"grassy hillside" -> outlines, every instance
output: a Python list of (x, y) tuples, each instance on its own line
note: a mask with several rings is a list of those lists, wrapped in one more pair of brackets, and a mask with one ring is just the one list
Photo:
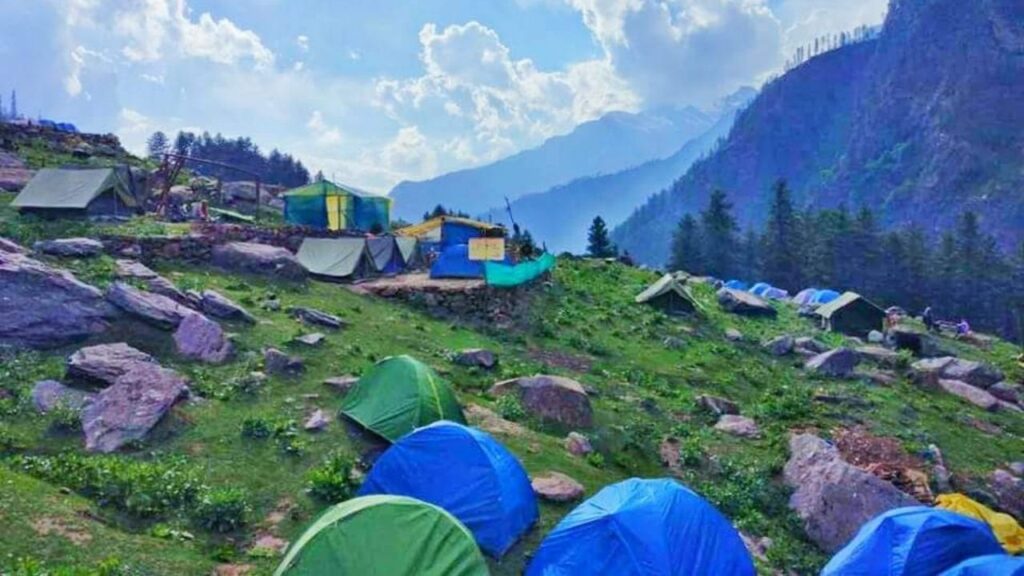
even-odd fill
[[(200, 366), (177, 359), (169, 334), (136, 326), (106, 334), (105, 341), (126, 341), (190, 376), (198, 398), (181, 406), (145, 440), (124, 453), (106, 457), (84, 455), (80, 434), (61, 430), (61, 416), (39, 417), (27, 397), (35, 380), (62, 377), (64, 357), (74, 349), (3, 355), (0, 377), (0, 473), (0, 529), (0, 560), (16, 574), (38, 574), (33, 565), (80, 567), (87, 574), (208, 574), (215, 565), (227, 562), (253, 565), (255, 574), (270, 574), (279, 558), (246, 553), (254, 536), (271, 533), (291, 542), (325, 505), (308, 494), (309, 474), (334, 455), (354, 459), (371, 447), (367, 440), (336, 421), (320, 434), (301, 432), (301, 423), (314, 406), (336, 414), (343, 397), (321, 383), (326, 377), (360, 373), (385, 356), (410, 353), (433, 366), (453, 383), (464, 406), (475, 404), (509, 414), (511, 409), (485, 394), (495, 380), (541, 372), (567, 375), (594, 389), (595, 428), (586, 431), (600, 454), (584, 458), (568, 455), (563, 446), (564, 433), (525, 419), (521, 432), (498, 435), (532, 474), (557, 469), (581, 481), (589, 494), (628, 476), (666, 476), (657, 451), (662, 438), (672, 436), (680, 440), (681, 480), (715, 503), (745, 533), (774, 540), (763, 569), (815, 573), (826, 559), (806, 539), (786, 505), (788, 493), (779, 480), (788, 430), (814, 428), (827, 435), (836, 428), (862, 425), (875, 434), (895, 436), (912, 453), (933, 442), (942, 448), (952, 471), (966, 483), (1019, 454), (1024, 416), (983, 412), (949, 396), (921, 391), (902, 379), (891, 387), (810, 378), (792, 357), (777, 359), (764, 353), (757, 342), (781, 334), (815, 334), (814, 326), (783, 305), (776, 320), (748, 320), (719, 311), (710, 286), (696, 287), (704, 312), (687, 320), (671, 319), (631, 300), (653, 277), (649, 272), (601, 262), (562, 260), (519, 330), (481, 332), (431, 318), (418, 311), (327, 284), (291, 285), (264, 279), (236, 277), (214, 269), (167, 264), (155, 267), (182, 288), (213, 288), (248, 307), (260, 320), (256, 325), (230, 325), (240, 353), (223, 367)], [(196, 523), (196, 511), (180, 504), (187, 490), (209, 495), (241, 492), (249, 507), (246, 526), (218, 535)], [(310, 306), (336, 314), (351, 323), (316, 349), (297, 349), (288, 342), (305, 329), (283, 311), (266, 311), (259, 304), (274, 294), (284, 306)], [(732, 398), (763, 427), (763, 438), (745, 441), (713, 431), (714, 418), (695, 407), (694, 397), (704, 392)], [(518, 574), (541, 539), (572, 507), (544, 503), (540, 523), (492, 571), (499, 575)], [(297, 378), (271, 377), (262, 387), (253, 387), (247, 374), (262, 367), (259, 351), (269, 345), (303, 356), (307, 371)], [(57, 233), (67, 227), (57, 223), (15, 224), (13, 212), (0, 206), (0, 234), (24, 240)], [(469, 347), (491, 348), (500, 356), (500, 367), (489, 373), (451, 363), (451, 352)], [(961, 355), (994, 361), (1015, 380), (1024, 376), (1013, 361), (1014, 348), (998, 343), (989, 353), (964, 347)], [(100, 287), (112, 279), (113, 260), (61, 261)], [(812, 401), (818, 391), (861, 400), (841, 407)], [(280, 431), (277, 438), (254, 439), (241, 432), (259, 423)], [(742, 331), (746, 343), (731, 343), (723, 337), (729, 327)], [(663, 343), (668, 336), (682, 340), (682, 348), (668, 349)], [(14, 570), (18, 558), (31, 558), (21, 573)], [(818, 334), (834, 345), (842, 338)]]

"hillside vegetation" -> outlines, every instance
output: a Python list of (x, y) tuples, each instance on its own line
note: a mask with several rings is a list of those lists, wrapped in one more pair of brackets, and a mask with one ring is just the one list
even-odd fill
[[(828, 437), (840, 428), (862, 427), (875, 435), (890, 436), (913, 455), (936, 443), (961, 487), (981, 486), (981, 477), (1020, 453), (1024, 417), (1014, 412), (985, 412), (949, 395), (921, 390), (902, 376), (889, 386), (872, 385), (866, 380), (833, 380), (809, 375), (795, 358), (770, 356), (759, 342), (782, 334), (813, 335), (835, 346), (843, 337), (821, 333), (790, 306), (778, 304), (778, 319), (750, 319), (722, 312), (709, 285), (694, 285), (701, 313), (679, 320), (632, 301), (655, 277), (652, 273), (609, 262), (561, 259), (550, 281), (538, 290), (531, 312), (515, 329), (482, 331), (427, 316), (419, 310), (360, 295), (334, 284), (296, 284), (234, 275), (215, 269), (164, 262), (154, 267), (182, 289), (214, 289), (247, 307), (258, 323), (231, 325), (238, 351), (235, 360), (220, 366), (197, 365), (178, 358), (167, 333), (136, 326), (104, 335), (104, 341), (126, 341), (190, 378), (196, 398), (179, 407), (145, 440), (114, 456), (86, 455), (80, 435), (60, 412), (42, 418), (33, 411), (29, 394), (36, 380), (62, 377), (66, 357), (74, 348), (42, 352), (5, 352), (0, 367), (0, 512), (4, 570), (19, 574), (43, 574), (39, 567), (80, 567), (82, 574), (206, 574), (223, 563), (252, 565), (255, 574), (270, 574), (280, 558), (269, 552), (250, 552), (255, 539), (271, 535), (291, 542), (326, 505), (319, 495), (348, 496), (360, 476), (349, 468), (375, 445), (337, 420), (317, 434), (301, 431), (301, 423), (315, 406), (335, 417), (344, 397), (322, 383), (327, 377), (361, 373), (386, 356), (411, 353), (452, 382), (464, 407), (476, 405), (519, 421), (495, 434), (533, 474), (556, 469), (582, 482), (589, 496), (603, 486), (631, 476), (656, 477), (674, 474), (713, 503), (744, 533), (773, 540), (759, 569), (814, 574), (826, 559), (807, 539), (787, 504), (788, 492), (779, 479), (789, 431), (813, 429)], [(562, 444), (567, 431), (544, 426), (485, 392), (496, 380), (537, 373), (562, 374), (590, 387), (596, 425), (585, 432), (597, 451), (586, 458), (570, 455)], [(706, 393), (731, 398), (762, 427), (761, 439), (741, 439), (713, 430), (714, 417), (696, 405), (696, 396)], [(308, 306), (336, 314), (350, 323), (316, 348), (294, 347), (292, 337), (308, 331), (283, 310), (291, 306)], [(540, 523), (491, 571), (499, 575), (519, 574), (533, 549), (572, 506), (542, 503)], [(249, 373), (262, 369), (261, 349), (271, 345), (304, 357), (305, 373), (293, 378), (274, 376), (255, 386)], [(64, 223), (23, 221), (8, 208), (0, 206), (0, 234), (21, 242), (65, 233)], [(1012, 346), (999, 342), (987, 351), (948, 341), (960, 356), (995, 363), (1015, 382), (1024, 377)], [(113, 280), (113, 260), (102, 256), (89, 260), (48, 260), (74, 270), (81, 279), (101, 287)], [(501, 358), (493, 372), (453, 364), (453, 352), (473, 346), (492, 350)], [(678, 440), (666, 456), (680, 462), (672, 471), (662, 464), (667, 436)], [(282, 310), (267, 310), (260, 304), (274, 295)], [(726, 329), (740, 330), (743, 342), (726, 340)], [(495, 430), (473, 409), (470, 421)], [(814, 398), (856, 399), (837, 404)], [(164, 232), (138, 227), (139, 234)]]

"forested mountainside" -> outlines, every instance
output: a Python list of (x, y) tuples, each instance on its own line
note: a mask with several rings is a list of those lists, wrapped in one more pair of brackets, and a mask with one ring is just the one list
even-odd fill
[[(636, 206), (640, 205), (652, 191), (668, 186), (702, 156), (712, 150), (716, 143), (727, 135), (739, 110), (748, 104), (757, 93), (752, 88), (744, 88), (723, 102), (720, 118), (709, 129), (688, 141), (671, 156), (654, 160), (613, 174), (583, 177), (541, 193), (525, 196), (511, 203), (513, 217), (520, 226), (530, 231), (533, 237), (544, 242), (550, 251), (582, 253), (586, 245), (586, 231), (593, 218), (599, 215), (612, 227), (625, 220)], [(508, 210), (502, 206), (496, 207), (485, 214), (485, 219), (511, 226)]]
[(817, 56), (768, 84), (750, 107), (740, 114), (727, 140), (708, 158), (699, 162), (669, 188), (657, 194), (614, 231), (613, 240), (644, 263), (662, 266), (668, 257), (672, 233), (682, 215), (703, 209), (713, 188), (724, 188), (734, 201), (741, 226), (759, 226), (766, 216), (772, 182), (786, 177), (800, 205), (819, 208), (846, 205), (853, 210), (867, 205), (876, 210), (885, 226), (918, 225), (933, 235), (951, 229), (962, 210), (977, 211), (983, 227), (1008, 247), (1019, 241), (1024, 224), (1024, 77), (1024, 4), (1014, 0), (983, 0), (966, 4), (952, 0), (926, 0), (913, 2), (893, 1), (881, 36)]
[(538, 193), (580, 177), (611, 173), (673, 154), (683, 143), (707, 130), (716, 121), (715, 117), (693, 108), (685, 108), (638, 113), (613, 112), (593, 121), (582, 124), (568, 134), (551, 138), (539, 146), (483, 166), (453, 172), (425, 181), (399, 183), (391, 192), (396, 217), (414, 221), (439, 204), (475, 215), (504, 204), (504, 197), (514, 200), (524, 195)]

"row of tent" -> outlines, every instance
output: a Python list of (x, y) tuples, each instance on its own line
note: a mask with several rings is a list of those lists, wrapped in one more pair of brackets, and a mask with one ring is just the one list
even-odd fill
[[(500, 559), (538, 520), (539, 510), (529, 477), (516, 457), (486, 432), (467, 426), (452, 387), (429, 367), (408, 355), (382, 359), (358, 381), (343, 406), (341, 413), (392, 444), (376, 461), (354, 499), (332, 506), (312, 523), (292, 546), (274, 575), (279, 576), (386, 575), (484, 575), (489, 572), (483, 554)], [(606, 487), (572, 511), (546, 537), (527, 568), (527, 575), (566, 574), (755, 574), (753, 564), (738, 533), (716, 509), (693, 492), (673, 480), (628, 480)]]
[(296, 256), (300, 263), (313, 275), (327, 280), (355, 280), (377, 275), (393, 275), (421, 266), (421, 257), (416, 239), (391, 236), (368, 237), (305, 238), (300, 246)]

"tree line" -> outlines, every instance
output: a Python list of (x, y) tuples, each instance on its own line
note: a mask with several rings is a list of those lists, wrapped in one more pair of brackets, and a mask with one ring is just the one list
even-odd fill
[[(147, 142), (148, 154), (153, 158), (158, 158), (167, 151), (196, 158), (224, 163), (259, 175), (264, 183), (290, 187), (302, 186), (310, 182), (310, 174), (302, 162), (274, 148), (269, 154), (265, 154), (248, 137), (228, 138), (219, 133), (212, 137), (207, 131), (199, 135), (189, 132), (179, 132), (172, 143), (165, 133), (158, 131), (151, 135)], [(197, 174), (227, 181), (246, 180), (252, 178), (244, 173), (214, 166), (195, 164), (188, 167)]]
[(685, 215), (678, 224), (672, 242), (670, 269), (727, 279), (737, 278), (749, 281), (763, 281), (794, 293), (808, 286), (857, 291), (883, 306), (896, 305), (916, 314), (931, 305), (938, 318), (954, 320), (966, 318), (975, 328), (998, 333), (1006, 337), (1021, 339), (1024, 316), (1024, 240), (1014, 253), (1003, 253), (992, 236), (984, 232), (975, 213), (965, 211), (954, 229), (943, 234), (937, 243), (918, 227), (883, 232), (872, 209), (863, 208), (853, 213), (846, 209), (799, 210), (784, 179), (773, 186), (769, 217), (761, 230), (740, 231), (725, 191), (713, 190), (707, 208), (698, 215)]

